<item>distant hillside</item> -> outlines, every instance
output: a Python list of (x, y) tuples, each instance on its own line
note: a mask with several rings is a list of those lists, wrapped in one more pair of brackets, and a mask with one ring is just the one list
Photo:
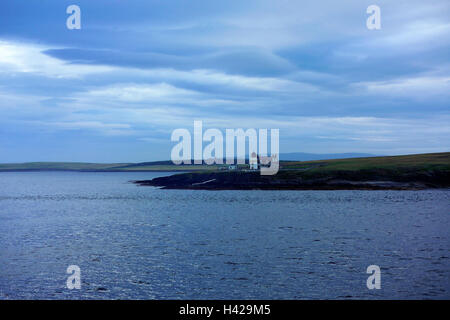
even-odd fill
[(100, 171), (111, 170), (115, 168), (125, 166), (130, 164), (122, 163), (103, 164), (97, 163), (90, 163), (68, 162), (28, 162), (26, 163), (20, 163), (0, 164), (0, 171), (43, 171), (47, 170), (62, 171)]
[(294, 153), (280, 153), (280, 161), (307, 161), (318, 160), (341, 159), (352, 158), (373, 157), (377, 155), (365, 153), (343, 153), (325, 154), (321, 154), (305, 153), (298, 152)]
[(196, 165), (184, 165), (176, 166), (170, 161), (154, 161), (156, 162), (133, 163), (112, 163), (108, 164), (94, 163), (62, 162), (36, 162), (18, 163), (0, 164), (0, 172), (15, 171), (72, 171), (95, 172), (101, 171), (106, 172), (140, 171), (188, 171), (211, 170), (217, 169), (217, 166)]
[[(431, 168), (450, 168), (450, 153), (437, 153), (433, 154), (427, 154), (381, 157), (346, 158), (308, 161), (281, 161), (281, 170), (318, 171), (316, 170), (324, 171), (343, 170), (350, 171), (379, 168), (408, 168), (412, 170)], [(108, 164), (94, 163), (64, 162), (36, 162), (4, 164), (0, 164), (0, 172), (11, 171), (107, 171), (111, 172), (132, 171), (206, 171), (211, 171), (218, 170), (219, 165), (175, 165), (170, 161), (157, 161), (153, 162), (133, 163), (112, 163)], [(346, 154), (347, 155), (359, 155), (357, 154)], [(345, 154), (335, 154), (341, 156)]]

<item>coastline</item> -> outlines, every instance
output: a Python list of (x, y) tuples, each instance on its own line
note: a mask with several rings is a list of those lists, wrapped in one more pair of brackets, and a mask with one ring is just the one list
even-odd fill
[(409, 173), (396, 174), (378, 171), (334, 172), (313, 174), (302, 171), (280, 171), (276, 176), (262, 176), (257, 172), (217, 172), (187, 173), (155, 178), (151, 180), (137, 180), (132, 182), (142, 186), (151, 186), (166, 189), (218, 190), (410, 190), (443, 189), (450, 188), (450, 172), (436, 172), (425, 174), (417, 173), (413, 174)]

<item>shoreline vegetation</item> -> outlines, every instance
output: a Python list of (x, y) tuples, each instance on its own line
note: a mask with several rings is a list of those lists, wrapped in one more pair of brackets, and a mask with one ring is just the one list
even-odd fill
[(41, 171), (113, 172), (173, 172), (178, 174), (146, 180), (132, 181), (140, 186), (152, 186), (167, 189), (237, 190), (381, 190), (417, 190), (433, 188), (450, 188), (450, 152), (442, 153), (419, 154), (411, 155), (355, 158), (309, 161), (280, 161), (280, 171), (274, 176), (261, 176), (259, 171), (244, 170), (247, 165), (238, 165), (236, 170), (228, 170), (228, 165), (175, 165), (170, 161), (162, 161), (138, 163), (114, 163), (110, 164), (63, 162), (35, 162), (16, 164), (0, 164), (0, 172)]

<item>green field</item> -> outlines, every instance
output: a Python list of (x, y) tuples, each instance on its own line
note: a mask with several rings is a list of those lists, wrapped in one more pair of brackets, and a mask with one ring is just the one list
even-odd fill
[(282, 163), (282, 168), (293, 170), (291, 169), (307, 170), (315, 172), (324, 171), (353, 171), (377, 169), (382, 169), (393, 170), (397, 169), (420, 170), (450, 170), (450, 152), (438, 153), (422, 154), (395, 156), (374, 157), (362, 158), (343, 159), (329, 160), (311, 161), (299, 162), (290, 162)]

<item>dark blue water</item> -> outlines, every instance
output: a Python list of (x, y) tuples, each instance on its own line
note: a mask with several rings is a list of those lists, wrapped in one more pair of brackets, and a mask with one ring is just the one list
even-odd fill
[[(161, 190), (150, 187), (139, 187), (128, 182), (135, 179), (150, 179), (163, 173), (97, 173), (29, 172), (25, 173), (0, 173), (0, 299), (41, 299), (117, 298), (170, 299), (302, 299), (306, 298), (423, 299), (450, 298), (450, 190), (413, 191), (211, 191)], [(366, 286), (366, 267), (373, 264), (381, 266), (381, 290), (369, 290)], [(82, 290), (66, 289), (66, 270), (69, 265), (77, 265), (81, 268)]]

